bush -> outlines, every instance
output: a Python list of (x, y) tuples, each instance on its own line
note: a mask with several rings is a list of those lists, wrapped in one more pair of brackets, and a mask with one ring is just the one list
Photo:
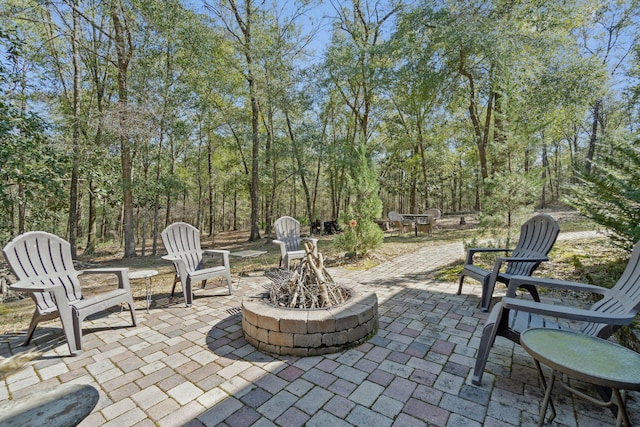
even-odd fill
[(342, 222), (346, 223), (346, 228), (344, 233), (336, 238), (335, 243), (338, 247), (346, 251), (353, 254), (357, 257), (358, 253), (365, 254), (370, 250), (378, 247), (382, 244), (384, 235), (379, 226), (372, 221), (366, 219), (358, 221), (354, 219), (346, 220), (346, 217), (343, 217)]

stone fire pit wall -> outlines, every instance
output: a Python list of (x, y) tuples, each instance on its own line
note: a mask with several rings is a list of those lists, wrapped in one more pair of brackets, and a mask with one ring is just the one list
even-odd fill
[(293, 309), (277, 307), (267, 303), (262, 297), (245, 298), (242, 303), (242, 326), (245, 338), (251, 344), (259, 350), (267, 353), (283, 355), (308, 356), (335, 353), (362, 343), (378, 328), (378, 303), (376, 294), (371, 292), (359, 293), (350, 288), (351, 297), (347, 302), (328, 309)]

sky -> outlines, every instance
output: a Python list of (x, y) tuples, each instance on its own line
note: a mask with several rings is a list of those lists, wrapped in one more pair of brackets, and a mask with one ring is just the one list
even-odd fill
[[(331, 37), (331, 21), (337, 14), (330, 1), (320, 1), (317, 5), (310, 7), (307, 13), (297, 21), (302, 27), (303, 34), (311, 33), (315, 31), (315, 35), (309, 47), (314, 53), (313, 61), (319, 61), (322, 57), (326, 46), (330, 43)], [(282, 4), (286, 8), (290, 8), (294, 7), (294, 1), (290, 0), (284, 1), (275, 0)]]

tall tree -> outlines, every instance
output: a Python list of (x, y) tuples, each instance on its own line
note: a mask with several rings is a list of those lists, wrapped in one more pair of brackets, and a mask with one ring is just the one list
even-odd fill
[(255, 52), (255, 41), (253, 37), (253, 28), (257, 13), (257, 3), (253, 0), (244, 0), (243, 4), (239, 4), (236, 0), (222, 0), (219, 4), (210, 7), (222, 22), (224, 26), (240, 48), (245, 60), (245, 78), (248, 85), (251, 114), (251, 143), (250, 198), (250, 232), (249, 241), (260, 240), (259, 224), (259, 197), (260, 133), (259, 129), (260, 111), (258, 99), (258, 83), (256, 75)]
[[(581, 34), (584, 52), (593, 59), (595, 68), (602, 67), (609, 71), (613, 85), (621, 74), (627, 72), (626, 67), (628, 57), (633, 51), (638, 36), (637, 29), (640, 19), (640, 3), (635, 0), (609, 0), (601, 3), (592, 11), (593, 23), (587, 27), (582, 28)], [(587, 174), (591, 173), (593, 163), (600, 134), (605, 131), (605, 125), (604, 118), (606, 106), (604, 104), (609, 87), (608, 86), (594, 87), (595, 96), (593, 100), (589, 142), (586, 155), (585, 170)]]
[(131, 257), (136, 256), (134, 225), (133, 184), (132, 174), (133, 166), (131, 142), (129, 138), (128, 112), (128, 69), (134, 53), (134, 49), (129, 21), (130, 17), (123, 0), (110, 0), (111, 16), (113, 24), (117, 63), (118, 113), (118, 132), (120, 144), (121, 156), (123, 202), (123, 214), (122, 219), (124, 239), (124, 257)]
[(326, 65), (332, 82), (343, 102), (349, 109), (353, 115), (355, 127), (352, 138), (353, 142), (360, 140), (367, 142), (371, 136), (370, 122), (373, 109), (375, 105), (380, 69), (384, 63), (379, 46), (384, 41), (382, 37), (384, 26), (400, 8), (400, 2), (392, 1), (387, 4), (377, 0), (368, 1), (352, 0), (350, 7), (341, 3), (335, 3), (334, 8), (339, 16), (335, 24), (331, 48), (328, 49)]

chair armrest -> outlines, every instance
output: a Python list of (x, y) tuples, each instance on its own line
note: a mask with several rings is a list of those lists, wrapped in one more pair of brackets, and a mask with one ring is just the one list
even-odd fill
[(582, 321), (586, 322), (603, 323), (614, 325), (627, 325), (634, 319), (635, 315), (631, 314), (618, 314), (598, 312), (590, 310), (567, 306), (542, 303), (508, 297), (503, 297), (502, 302), (503, 308), (556, 317), (565, 319)]
[(508, 252), (512, 251), (512, 249), (506, 248), (467, 248), (467, 253), (466, 264), (473, 264), (473, 255), (477, 253), (488, 252)]
[(127, 274), (129, 269), (126, 267), (121, 268), (117, 267), (113, 267), (113, 268), (108, 267), (106, 268), (96, 268), (81, 270), (77, 271), (78, 275), (85, 274), (119, 274), (123, 272)]
[(51, 293), (54, 299), (54, 303), (58, 309), (59, 312), (69, 312), (70, 308), (69, 302), (67, 298), (66, 292), (62, 284), (44, 285), (19, 281), (9, 286), (10, 289), (14, 291), (20, 291), (29, 293), (34, 302), (38, 305), (37, 299), (35, 298), (34, 294), (47, 292)]
[(306, 237), (301, 237), (301, 241), (308, 241), (312, 243), (313, 243), (314, 247), (318, 248), (317, 247), (317, 243), (319, 239), (318, 238)]
[(206, 249), (208, 250), (203, 250), (204, 255), (205, 254), (212, 255), (229, 255), (230, 251), (228, 250), (224, 250)]
[(62, 284), (48, 285), (39, 285), (34, 283), (18, 281), (16, 283), (9, 285), (9, 288), (14, 291), (29, 292), (52, 292), (56, 288), (62, 288)]
[(531, 258), (521, 257), (501, 257), (496, 260), (496, 262), (499, 260), (504, 263), (513, 262), (544, 262), (549, 261), (548, 257)]
[(587, 284), (577, 282), (565, 281), (554, 279), (524, 276), (513, 276), (508, 284), (507, 297), (514, 297), (517, 288), (526, 285), (533, 285), (538, 287), (559, 288), (575, 291), (605, 295), (609, 289), (603, 287)]
[(272, 243), (279, 245), (281, 253), (281, 258), (282, 256), (283, 260), (286, 255), (287, 251), (286, 247), (286, 243), (280, 240), (275, 239), (271, 241), (273, 242)]
[(82, 270), (78, 271), (78, 275), (87, 274), (115, 274), (118, 278), (119, 283), (118, 286), (121, 289), (125, 289), (130, 291), (130, 285), (128, 275), (129, 269), (125, 267), (126, 268), (119, 268), (115, 267), (113, 268), (98, 268)]
[(229, 257), (230, 251), (228, 250), (221, 250), (209, 249), (207, 250), (203, 250), (203, 254), (206, 255), (212, 256), (217, 255), (221, 255), (223, 258), (223, 265), (227, 268), (229, 268)]
[(161, 259), (172, 262), (174, 266), (176, 272), (176, 276), (180, 279), (183, 286), (188, 275), (185, 262), (179, 257), (170, 255), (163, 255)]

